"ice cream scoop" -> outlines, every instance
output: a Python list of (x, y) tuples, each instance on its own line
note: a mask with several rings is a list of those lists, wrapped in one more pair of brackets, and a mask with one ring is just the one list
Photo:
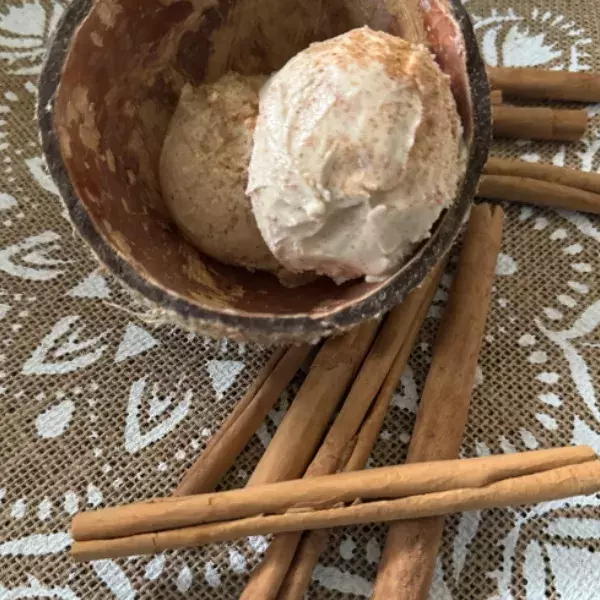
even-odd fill
[(439, 215), (454, 199), (465, 168), (466, 153), (462, 127), (448, 77), (439, 68), (429, 50), (383, 32), (363, 27), (313, 45), (296, 55), (262, 87), (250, 165), (247, 190), (261, 235), (277, 260), (291, 271), (313, 270), (341, 282), (365, 275), (368, 281), (382, 279), (397, 270), (419, 242), (427, 238)]
[(160, 178), (164, 198), (176, 223), (200, 249), (225, 263), (276, 271), (280, 266), (265, 244), (256, 226), (249, 202), (243, 191), (246, 180), (246, 170), (252, 146), (252, 135), (258, 110), (257, 102), (258, 92), (266, 77), (244, 77), (230, 72), (213, 84), (196, 87), (186, 85), (183, 89), (163, 146), (160, 162)]
[(163, 196), (173, 218), (179, 227), (199, 249), (226, 264), (269, 271), (277, 275), (283, 284), (293, 286), (303, 283), (313, 276), (290, 273), (280, 264), (267, 247), (257, 227), (249, 201), (244, 192), (251, 149), (253, 132), (258, 110), (258, 91), (267, 78), (262, 76), (244, 76), (234, 73), (228, 73), (215, 82), (197, 87), (186, 85), (183, 89), (162, 148), (159, 171)]

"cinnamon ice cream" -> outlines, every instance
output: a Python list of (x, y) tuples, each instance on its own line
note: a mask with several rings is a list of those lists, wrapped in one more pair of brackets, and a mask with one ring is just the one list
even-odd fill
[(373, 281), (392, 274), (407, 259), (418, 243), (427, 238), (440, 213), (454, 200), (467, 161), (461, 123), (447, 76), (443, 74), (428, 49), (365, 27), (313, 45), (292, 59), (262, 87), (249, 171), (247, 191), (259, 229), (270, 251), (282, 265), (294, 272), (313, 270), (340, 282), (362, 276)]
[(248, 199), (244, 193), (253, 132), (258, 109), (258, 92), (266, 77), (243, 78), (236, 74), (228, 74), (215, 83), (195, 88), (187, 84), (183, 89), (163, 146), (160, 162), (160, 173), (163, 196), (176, 223), (201, 250), (225, 263), (276, 271), (280, 266), (265, 244), (257, 228)]
[(310, 280), (314, 275), (290, 273), (278, 262), (265, 243), (257, 227), (245, 189), (255, 123), (258, 112), (258, 91), (267, 78), (263, 76), (247, 77), (229, 72), (215, 83), (194, 87), (187, 84), (183, 89), (162, 148), (159, 171), (163, 196), (173, 218), (177, 225), (200, 250), (224, 263), (273, 272), (285, 285), (294, 286)]

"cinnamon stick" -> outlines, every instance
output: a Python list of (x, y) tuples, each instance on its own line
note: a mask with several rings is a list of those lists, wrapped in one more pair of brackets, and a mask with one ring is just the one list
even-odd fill
[(490, 101), (492, 105), (501, 104), (502, 104), (503, 100), (503, 94), (501, 90), (492, 90), (490, 93)]
[[(394, 359), (405, 342), (426, 295), (433, 294), (442, 275), (444, 262), (435, 268), (421, 287), (413, 291), (402, 304), (394, 308), (388, 316), (344, 402), (341, 409), (304, 476), (306, 478), (326, 475), (336, 471), (348, 445), (354, 438), (393, 363)], [(255, 571), (241, 596), (241, 600), (269, 600), (275, 598), (290, 565), (302, 536), (301, 532), (276, 537), (271, 543), (262, 563)]]
[(247, 484), (251, 486), (290, 479), (301, 475), (312, 456), (341, 398), (354, 377), (375, 337), (379, 326), (378, 322), (362, 323), (362, 325), (342, 336), (326, 341), (314, 361), (304, 383)]
[(297, 347), (276, 350), (263, 369), (216, 434), (211, 439), (204, 451), (188, 471), (174, 492), (172, 496), (183, 496), (211, 491), (231, 466), (288, 385), (311, 351), (311, 345), (302, 345)]
[(593, 172), (584, 172), (574, 169), (546, 164), (533, 163), (521, 160), (507, 159), (492, 157), (488, 161), (484, 169), (485, 174), (519, 177), (530, 179), (535, 179), (557, 184), (568, 187), (576, 188), (600, 195), (600, 174)]
[(207, 523), (280, 512), (299, 507), (315, 509), (326, 503), (350, 502), (357, 498), (368, 499), (396, 498), (460, 488), (482, 487), (494, 481), (596, 460), (595, 452), (588, 446), (579, 446), (459, 460), (409, 464), (309, 478), (288, 481), (176, 498), (165, 498), (158, 502), (141, 502), (78, 513), (72, 522), (72, 538), (77, 541), (122, 537)]
[(600, 103), (600, 75), (580, 72), (574, 73), (559, 71), (551, 71), (532, 68), (514, 68), (488, 67), (488, 76), (492, 88), (500, 90), (506, 95), (524, 98), (569, 101), (592, 103)]
[[(409, 448), (407, 462), (414, 462), (455, 458), (458, 454), (467, 417), (478, 357), (484, 332), (497, 259), (501, 243), (503, 224), (503, 212), (501, 207), (481, 204), (472, 209), (456, 272), (445, 311), (436, 338), (433, 357), (420, 404)], [(389, 531), (375, 586), (374, 598), (384, 600), (391, 598), (415, 599), (427, 598), (444, 524), (444, 518), (394, 523)]]
[[(404, 372), (414, 345), (439, 283), (439, 278), (432, 280), (408, 334), (371, 408), (356, 437), (352, 442), (349, 449), (349, 458), (345, 461), (344, 472), (358, 471), (364, 469), (385, 420), (389, 406), (401, 377)], [(316, 530), (305, 533), (279, 591), (278, 600), (299, 600), (303, 598), (320, 555), (325, 550), (331, 535), (330, 530)]]
[(600, 194), (545, 181), (523, 177), (502, 175), (483, 175), (480, 179), (477, 195), (483, 198), (499, 200), (506, 200), (521, 203), (533, 204), (553, 208), (584, 212), (594, 214), (600, 214)]
[(493, 135), (498, 138), (512, 138), (572, 142), (580, 140), (583, 136), (587, 127), (587, 112), (583, 110), (559, 109), (540, 107), (522, 107), (503, 104), (496, 104), (492, 106), (493, 124)]
[[(75, 542), (70, 553), (76, 560), (87, 560), (153, 553), (166, 550), (232, 540), (244, 536), (362, 524), (369, 522), (384, 522), (393, 520), (421, 518), (447, 514), (461, 511), (529, 504), (578, 495), (596, 493), (600, 488), (600, 461), (594, 460), (521, 476), (511, 477), (472, 488), (458, 487), (445, 491), (427, 493), (390, 500), (382, 500), (334, 508), (300, 511), (292, 511), (282, 514), (261, 515), (220, 522), (143, 534), (120, 538)], [(363, 488), (359, 493), (364, 493), (368, 488)]]
[(327, 340), (315, 358), (304, 382), (296, 397), (287, 411), (275, 434), (249, 480), (248, 486), (287, 480), (301, 476), (312, 457), (333, 414), (345, 392), (355, 376), (377, 333), (379, 323), (372, 321), (363, 324), (341, 336)]
[(440, 278), (443, 273), (443, 268), (432, 281), (419, 309), (419, 312), (413, 322), (405, 342), (398, 353), (392, 366), (373, 405), (369, 414), (362, 425), (359, 432), (351, 454), (344, 466), (344, 470), (348, 472), (361, 470), (365, 468), (367, 461), (376, 442), (386, 417), (391, 402), (403, 374), (424, 321), (429, 310), (434, 295), (438, 288)]
[(375, 336), (378, 328), (378, 323), (372, 322), (362, 325), (342, 336), (326, 341), (314, 360), (306, 379), (249, 481), (248, 486), (294, 478), (303, 472), (315, 449), (339, 401), (359, 367)]

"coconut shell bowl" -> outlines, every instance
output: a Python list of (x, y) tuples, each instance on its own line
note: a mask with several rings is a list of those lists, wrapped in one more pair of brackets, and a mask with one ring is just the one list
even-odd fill
[(469, 165), (456, 199), (435, 224), (432, 234), (396, 274), (379, 283), (351, 282), (338, 286), (324, 278), (298, 288), (288, 290), (269, 274), (223, 265), (197, 251), (175, 227), (162, 199), (158, 175), (159, 156), (167, 128), (184, 83), (212, 82), (230, 69), (245, 74), (269, 74), (310, 44), (364, 25), (410, 39), (421, 31), (443, 69), (450, 62), (444, 20), (426, 12), (441, 8), (430, 1), (420, 11), (417, 0), (331, 0), (323, 1), (267, 0), (73, 0), (54, 34), (40, 81), (38, 116), (46, 159), (66, 205), (74, 228), (104, 265), (139, 298), (161, 313), (162, 318), (203, 334), (273, 344), (313, 341), (345, 331), (388, 311), (424, 280), (431, 267), (450, 249), (468, 215), (491, 138), (489, 94), (485, 70), (468, 16), (459, 0), (447, 4), (464, 44), (465, 76), (456, 78), (454, 92), (469, 139)]

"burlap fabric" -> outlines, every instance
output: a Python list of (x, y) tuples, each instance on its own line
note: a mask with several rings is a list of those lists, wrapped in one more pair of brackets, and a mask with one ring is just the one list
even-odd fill
[[(100, 271), (82, 243), (75, 238), (42, 160), (34, 118), (35, 85), (48, 35), (65, 6), (53, 0), (1, 0), (0, 17), (0, 599), (31, 598), (171, 599), (185, 597), (227, 599), (236, 597), (269, 541), (262, 538), (155, 556), (77, 565), (68, 556), (70, 518), (79, 510), (168, 494), (268, 357), (265, 349), (200, 338), (171, 325), (148, 323), (143, 312), (109, 275)], [(473, 403), (462, 455), (471, 456), (585, 442), (600, 451), (600, 406), (596, 393), (600, 323), (600, 222), (592, 217), (514, 206), (508, 208), (506, 230)], [(473, 512), (449, 518), (431, 598), (461, 600), (503, 598), (584, 600), (600, 597), (600, 496), (544, 504), (530, 509)], [(552, 1), (470, 0), (469, 4), (488, 64), (600, 71), (600, 6), (593, 0), (556, 0)], [(317, 567), (308, 597), (318, 599), (368, 597), (385, 537), (384, 525), (342, 529)], [(435, 331), (451, 279), (450, 272), (444, 279), (371, 461), (372, 465), (399, 463), (405, 455)], [(600, 168), (599, 117), (594, 117), (585, 142), (575, 145), (520, 143), (497, 144), (496, 152), (589, 170)], [(242, 486), (265, 448), (293, 393), (290, 389), (223, 482), (224, 487)]]

